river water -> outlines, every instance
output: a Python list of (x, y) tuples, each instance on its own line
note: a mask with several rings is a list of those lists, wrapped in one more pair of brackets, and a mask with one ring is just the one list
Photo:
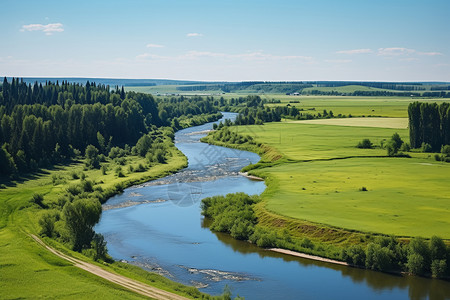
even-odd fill
[[(201, 215), (201, 198), (238, 192), (250, 194), (261, 194), (265, 188), (264, 182), (251, 180), (238, 174), (241, 168), (259, 160), (259, 156), (254, 153), (204, 144), (199, 141), (212, 127), (213, 122), (179, 131), (175, 135), (175, 145), (188, 157), (189, 167), (173, 175), (126, 189), (123, 194), (111, 198), (103, 205), (104, 211), (95, 230), (105, 236), (110, 254), (114, 259), (124, 261), (161, 274), (175, 281), (199, 287), (201, 291), (212, 294), (220, 294), (226, 285), (231, 287), (233, 294), (243, 296), (247, 299), (450, 299), (450, 282), (409, 276), (405, 277), (397, 276), (293, 257), (264, 250), (245, 242), (235, 240), (226, 234), (214, 233), (209, 230), (207, 222)], [(237, 114), (223, 113), (225, 118), (234, 119)]]

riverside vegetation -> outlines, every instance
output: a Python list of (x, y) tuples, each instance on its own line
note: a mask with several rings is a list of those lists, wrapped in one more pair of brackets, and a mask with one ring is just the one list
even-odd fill
[[(115, 262), (108, 256), (104, 237), (94, 232), (93, 227), (100, 218), (102, 202), (128, 186), (165, 176), (186, 166), (186, 158), (173, 145), (174, 130), (219, 119), (221, 115), (210, 99), (175, 97), (155, 100), (151, 95), (127, 92), (122, 88), (87, 83), (83, 85), (65, 82), (28, 85), (16, 78), (9, 82), (5, 79), (0, 88), (0, 168), (1, 175), (0, 204), (0, 259), (2, 295), (10, 297), (71, 297), (76, 298), (97, 296), (103, 299), (121, 298), (143, 298), (136, 294), (78, 269), (43, 249), (29, 235), (40, 234), (48, 244), (61, 251), (148, 284), (192, 298), (216, 298), (200, 292), (195, 288), (173, 282), (161, 276), (121, 262)], [(231, 293), (227, 291), (217, 299), (230, 299)]]
[[(263, 156), (260, 162), (243, 170), (266, 179), (268, 187), (261, 197), (246, 197), (242, 195), (230, 195), (205, 199), (203, 203), (203, 214), (213, 219), (211, 229), (230, 233), (233, 237), (250, 241), (262, 247), (278, 247), (345, 261), (353, 265), (386, 272), (403, 272), (440, 278), (449, 276), (449, 250), (444, 241), (436, 235), (449, 239), (447, 204), (449, 200), (446, 182), (450, 168), (445, 164), (437, 165), (440, 169), (426, 169), (432, 157), (425, 153), (426, 149), (410, 149), (409, 143), (402, 141), (409, 136), (406, 129), (392, 129), (282, 123), (267, 123), (262, 126), (219, 126), (217, 131), (204, 138), (204, 142), (253, 151)], [(439, 120), (446, 120), (446, 110), (441, 108)], [(442, 146), (442, 157), (447, 157), (448, 146)], [(421, 226), (417, 228), (417, 218), (420, 214)], [(427, 185), (420, 184), (423, 178), (427, 178)], [(420, 235), (430, 238), (425, 240)]]

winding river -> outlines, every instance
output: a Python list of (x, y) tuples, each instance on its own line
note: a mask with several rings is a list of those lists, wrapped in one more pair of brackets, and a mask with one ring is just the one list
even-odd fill
[[(212, 127), (213, 122), (202, 125), (185, 129), (175, 133), (175, 144), (188, 158), (189, 166), (176, 174), (164, 178), (126, 189), (123, 194), (111, 198), (103, 206), (104, 212), (95, 230), (105, 236), (110, 254), (114, 259), (124, 261), (161, 274), (175, 281), (199, 287), (201, 291), (212, 294), (220, 294), (226, 285), (230, 286), (234, 295), (240, 295), (248, 299), (450, 299), (450, 283), (443, 281), (409, 276), (405, 277), (397, 276), (293, 257), (264, 250), (245, 242), (235, 240), (228, 235), (209, 231), (208, 223), (201, 215), (201, 198), (243, 191), (248, 194), (261, 194), (265, 188), (264, 182), (251, 180), (238, 174), (241, 168), (259, 160), (259, 156), (254, 153), (204, 144), (199, 141)], [(237, 114), (225, 112), (223, 118), (234, 119)]]

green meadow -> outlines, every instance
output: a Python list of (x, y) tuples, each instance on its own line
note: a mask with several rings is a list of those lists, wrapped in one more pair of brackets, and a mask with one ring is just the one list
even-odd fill
[[(405, 142), (409, 142), (408, 129), (363, 127), (279, 122), (261, 125), (241, 126), (235, 128), (240, 134), (253, 136), (256, 140), (268, 146), (270, 150), (279, 153), (279, 161), (270, 167), (255, 169), (250, 173), (267, 178), (268, 187), (262, 196), (265, 210), (280, 216), (353, 231), (394, 235), (403, 237), (420, 236), (428, 238), (434, 234), (450, 240), (450, 196), (448, 182), (450, 175), (450, 164), (435, 161), (429, 153), (408, 152), (413, 158), (386, 157), (386, 150), (380, 147), (382, 141), (389, 139), (396, 131)], [(355, 146), (364, 138), (369, 138), (376, 147), (372, 149), (360, 149)], [(273, 160), (273, 155), (263, 156), (263, 161)]]
[[(132, 172), (128, 166), (136, 167), (140, 164), (146, 164), (145, 158), (134, 156), (126, 156), (126, 164), (121, 166), (125, 177), (118, 177), (113, 170), (120, 166), (110, 160), (104, 164), (107, 168), (106, 174), (102, 174), (101, 170), (86, 169), (83, 161), (64, 166), (57, 166), (50, 170), (45, 170), (14, 182), (6, 183), (7, 187), (0, 190), (0, 299), (27, 299), (45, 298), (68, 299), (143, 299), (144, 297), (80, 269), (49, 252), (32, 239), (29, 234), (39, 234), (40, 228), (38, 221), (44, 210), (31, 201), (32, 195), (38, 193), (44, 195), (44, 204), (51, 207), (57, 202), (60, 195), (70, 185), (79, 183), (81, 179), (74, 179), (73, 174), (84, 174), (85, 178), (98, 184), (105, 190), (113, 188), (117, 184), (121, 184), (123, 187), (164, 176), (186, 166), (186, 158), (177, 150), (171, 150), (172, 154), (166, 164), (157, 164), (152, 166), (144, 172)], [(118, 262), (101, 264), (106, 270), (124, 275), (147, 284), (192, 298), (202, 296), (195, 288), (184, 286), (154, 273), (147, 272), (137, 267)], [(97, 263), (79, 253), (71, 251), (63, 245), (46, 237), (45, 241), (55, 248), (68, 254), (91, 263)]]

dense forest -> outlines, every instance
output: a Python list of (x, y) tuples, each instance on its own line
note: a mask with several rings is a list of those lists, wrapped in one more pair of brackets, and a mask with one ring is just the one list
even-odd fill
[[(51, 165), (84, 153), (87, 146), (92, 145), (102, 154), (108, 155), (111, 148), (116, 146), (135, 145), (140, 137), (158, 127), (171, 126), (176, 130), (184, 126), (180, 124), (179, 119), (207, 114), (217, 114), (218, 110), (209, 99), (183, 97), (155, 100), (151, 95), (132, 92), (125, 92), (123, 88), (106, 86), (88, 82), (84, 85), (76, 83), (61, 82), (40, 84), (28, 84), (21, 80), (14, 78), (10, 82), (5, 78), (0, 88), (0, 175), (10, 175), (22, 172), (34, 171), (38, 168)], [(212, 120), (208, 117), (205, 121)]]
[(440, 151), (443, 145), (450, 145), (450, 103), (443, 103), (439, 105), (436, 103), (430, 103), (412, 102), (408, 107), (409, 126), (410, 134), (410, 145), (414, 148), (419, 148), (426, 144), (430, 145), (432, 151)]

